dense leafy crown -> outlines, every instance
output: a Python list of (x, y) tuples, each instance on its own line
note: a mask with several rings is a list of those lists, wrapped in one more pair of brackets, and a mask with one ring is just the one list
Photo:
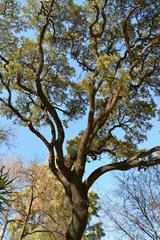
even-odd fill
[[(158, 112), (158, 106), (156, 100), (160, 93), (159, 70), (159, 61), (160, 51), (158, 43), (160, 39), (158, 26), (160, 5), (159, 1), (153, 0), (136, 1), (132, 0), (119, 1), (103, 0), (88, 0), (82, 5), (77, 5), (73, 0), (25, 1), (4, 1), (1, 4), (0, 22), (2, 22), (0, 48), (1, 94), (1, 113), (9, 118), (13, 117), (16, 122), (28, 126), (46, 145), (50, 151), (55, 147), (58, 167), (63, 171), (65, 167), (73, 169), (73, 162), (77, 159), (75, 168), (78, 174), (84, 171), (84, 159), (95, 159), (105, 152), (115, 161), (119, 159), (124, 160), (130, 158), (138, 151), (138, 144), (146, 139), (147, 131), (152, 127), (151, 120)], [(67, 148), (68, 152), (66, 157), (63, 156), (64, 126), (69, 126), (71, 121), (79, 119), (88, 116), (88, 126), (75, 138), (68, 142)], [(47, 140), (40, 132), (40, 126), (48, 126), (51, 130), (52, 140)], [(61, 159), (66, 160), (65, 166)], [(82, 167), (78, 168), (80, 162)]]

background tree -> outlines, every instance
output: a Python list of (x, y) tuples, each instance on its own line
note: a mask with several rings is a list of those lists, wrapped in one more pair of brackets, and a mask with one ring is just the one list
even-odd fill
[(122, 177), (118, 177), (119, 188), (114, 192), (111, 198), (107, 198), (103, 201), (102, 206), (102, 210), (104, 214), (104, 218), (106, 223), (106, 227), (110, 230), (110, 234), (113, 236), (128, 240), (137, 239), (148, 240), (146, 239), (154, 240), (158, 240), (160, 237), (160, 198), (159, 200), (160, 192), (160, 172), (159, 168), (155, 167), (147, 171), (133, 172), (126, 174), (125, 173)]
[[(10, 202), (10, 195), (12, 187), (13, 180), (10, 175), (9, 171), (7, 171), (7, 170), (2, 162), (1, 162), (0, 162), (0, 214), (4, 214), (4, 212), (8, 204), (9, 206)], [(8, 128), (1, 127), (0, 130), (0, 143), (1, 145), (4, 144), (8, 146), (9, 146), (10, 142), (10, 138), (12, 134), (11, 130), (7, 129)], [(1, 158), (3, 157), (1, 155), (0, 158)], [(1, 160), (3, 159), (0, 159), (0, 161), (3, 161)], [(2, 217), (1, 215), (0, 217)]]
[[(21, 161), (12, 161), (9, 167), (11, 172), (13, 176), (16, 176), (14, 191), (11, 195), (11, 204), (8, 209), (8, 210), (3, 219), (2, 225), (3, 231), (3, 235), (0, 239), (2, 240), (6, 238), (4, 237), (10, 235), (9, 239), (27, 239), (49, 239), (64, 239), (69, 217), (69, 210), (65, 206), (64, 195), (64, 191), (62, 187), (59, 182), (55, 179), (47, 166), (41, 166), (37, 164), (34, 164), (29, 167), (25, 167)], [(86, 240), (91, 236), (99, 236), (99, 240), (104, 235), (102, 227), (100, 222), (97, 222), (98, 219), (98, 197), (94, 192), (90, 192), (89, 196), (90, 200), (89, 215), (90, 215), (89, 222), (85, 235), (83, 239)], [(93, 221), (93, 216), (97, 218), (97, 219)], [(16, 165), (16, 168), (13, 166)]]
[[(88, 220), (88, 192), (93, 184), (102, 174), (114, 170), (120, 170), (125, 171), (135, 167), (146, 168), (160, 163), (157, 153), (160, 149), (159, 145), (150, 149), (140, 149), (139, 143), (147, 139), (147, 131), (152, 128), (151, 120), (159, 113), (159, 107), (156, 103), (160, 93), (159, 70), (159, 58), (160, 54), (159, 42), (160, 38), (158, 25), (160, 4), (158, 0), (135, 1), (131, 0), (119, 1), (103, 0), (87, 0), (84, 5), (79, 6), (72, 0), (63, 1), (51, 0), (47, 1), (27, 0), (16, 5), (16, 1), (3, 1), (8, 11), (1, 15), (1, 19), (6, 27), (7, 20), (11, 20), (17, 32), (9, 26), (8, 34), (15, 40), (11, 49), (2, 46), (3, 60), (1, 57), (0, 74), (2, 98), (0, 98), (2, 115), (13, 119), (18, 124), (25, 125), (44, 143), (48, 150), (48, 159), (50, 168), (53, 174), (63, 185), (72, 218), (66, 234), (66, 239), (72, 240), (81, 239)], [(68, 141), (65, 152), (64, 147), (66, 128), (71, 122), (82, 118), (84, 115), (83, 130), (75, 138)], [(101, 157), (104, 152), (108, 160), (105, 165), (93, 171), (87, 179), (83, 179), (87, 161), (95, 160)], [(50, 139), (41, 132), (42, 125), (49, 129), (51, 133)], [(77, 79), (75, 61), (82, 71), (81, 77)], [(21, 29), (17, 27), (21, 24)]]
[(13, 180), (10, 178), (9, 173), (5, 170), (4, 166), (0, 166), (0, 214), (3, 214), (4, 210), (5, 212), (6, 205), (9, 205), (11, 189), (11, 184)]
[(24, 168), (20, 176), (23, 183), (20, 190), (15, 193), (12, 198), (13, 203), (14, 219), (10, 227), (10, 239), (33, 239), (40, 238), (44, 237), (48, 239), (64, 239), (64, 232), (66, 228), (67, 223), (69, 214), (64, 205), (64, 194), (63, 190), (61, 186), (53, 177), (47, 167), (42, 167), (37, 164), (35, 164), (28, 168)]
[[(7, 215), (8, 215), (8, 210), (10, 206), (11, 202), (11, 195), (13, 191), (13, 187), (14, 177), (13, 179), (10, 173), (2, 162), (2, 156), (0, 156), (0, 178), (0, 224), (2, 227), (0, 231), (0, 239), (2, 239), (4, 235), (5, 230), (7, 221), (2, 222), (5, 220)], [(8, 146), (10, 145), (10, 136), (12, 135), (11, 130), (1, 127), (0, 130), (0, 141), (1, 147), (3, 143), (4, 144)]]

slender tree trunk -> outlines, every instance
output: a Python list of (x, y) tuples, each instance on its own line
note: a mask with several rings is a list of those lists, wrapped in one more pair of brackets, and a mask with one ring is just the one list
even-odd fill
[(2, 227), (0, 235), (0, 240), (3, 240), (4, 238), (5, 233), (7, 228), (8, 223), (8, 219), (6, 217)]
[(3, 240), (7, 229), (7, 225), (9, 224), (9, 216), (11, 204), (8, 206), (8, 207), (7, 211), (6, 211), (4, 219), (1, 220), (3, 220), (3, 224), (1, 230), (0, 236), (0, 240)]
[(26, 216), (25, 217), (24, 221), (20, 234), (18, 238), (18, 240), (22, 240), (24, 237), (24, 235), (27, 224), (28, 219), (30, 215), (33, 202), (33, 184), (31, 188), (31, 193), (30, 200)]
[(88, 209), (89, 203), (87, 195), (83, 188), (83, 185), (77, 187), (75, 184), (72, 184), (71, 187), (71, 194), (72, 210), (71, 215), (72, 218), (67, 230), (66, 235), (66, 240), (79, 240), (81, 239), (87, 224), (88, 216)]

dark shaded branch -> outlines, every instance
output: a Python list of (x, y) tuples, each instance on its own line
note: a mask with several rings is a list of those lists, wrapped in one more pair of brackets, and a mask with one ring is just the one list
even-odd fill
[[(89, 31), (91, 39), (92, 41), (93, 39), (94, 47), (95, 55), (98, 56), (99, 56), (98, 47), (98, 38), (101, 38), (105, 30), (106, 22), (106, 15), (105, 10), (108, 0), (105, 0), (104, 3), (103, 8), (102, 6), (101, 10), (96, 2), (94, 2), (94, 6), (96, 10), (96, 15), (95, 20), (91, 23), (89, 27)], [(95, 33), (94, 31), (94, 27), (99, 21), (100, 16), (102, 17), (102, 21), (103, 21), (101, 25), (101, 29)]]
[(49, 150), (51, 147), (49, 143), (43, 135), (34, 128), (30, 119), (28, 119), (21, 114), (12, 104), (11, 102), (12, 98), (11, 89), (10, 91), (9, 85), (9, 81), (7, 85), (3, 80), (2, 76), (0, 74), (0, 78), (2, 83), (5, 87), (8, 92), (8, 97), (7, 102), (2, 98), (0, 98), (0, 101), (7, 107), (12, 110), (13, 113), (20, 119), (25, 123), (27, 124), (29, 128), (36, 136), (42, 140)]
[(4, 57), (1, 55), (0, 54), (0, 58), (4, 63), (5, 61), (4, 67), (7, 72), (8, 70), (6, 66), (9, 64), (9, 60), (8, 60)]
[(51, 147), (51, 146), (44, 136), (38, 131), (34, 128), (31, 121), (28, 121), (28, 124), (27, 124), (30, 130), (40, 139), (44, 142), (48, 149), (52, 148)]
[(51, 2), (50, 9), (47, 14), (45, 22), (40, 32), (39, 41), (39, 53), (40, 61), (38, 69), (36, 73), (35, 79), (36, 83), (37, 93), (41, 100), (43, 104), (50, 114), (55, 122), (57, 127), (58, 133), (58, 137), (55, 143), (55, 145), (57, 153), (57, 163), (59, 168), (63, 173), (63, 175), (70, 179), (70, 173), (69, 169), (65, 166), (64, 161), (63, 150), (62, 146), (64, 141), (64, 130), (60, 119), (54, 107), (49, 101), (45, 95), (42, 88), (41, 81), (41, 77), (40, 77), (43, 70), (44, 64), (44, 55), (43, 46), (42, 46), (45, 34), (45, 33), (50, 22), (50, 18), (54, 2), (54, 0)]
[(51, 133), (52, 136), (51, 143), (50, 143), (52, 147), (55, 145), (56, 137), (56, 133), (54, 124), (50, 118), (47, 112), (46, 113), (46, 122), (50, 125)]
[(28, 86), (23, 85), (21, 81), (21, 77), (22, 77), (20, 73), (17, 73), (17, 85), (22, 89), (27, 92), (36, 96), (37, 94), (35, 90), (34, 92), (34, 90), (27, 87)]
[(92, 133), (89, 140), (88, 147), (89, 149), (89, 147), (92, 143), (97, 133), (103, 126), (107, 120), (109, 116), (112, 112), (116, 106), (118, 101), (121, 97), (120, 98), (118, 92), (116, 95), (111, 98), (107, 105), (106, 109), (95, 118), (92, 129)]
[(134, 68), (143, 58), (148, 49), (152, 49), (150, 48), (153, 47), (155, 45), (159, 44), (160, 40), (160, 35), (159, 35), (155, 37), (154, 37), (152, 41), (147, 45), (145, 46), (141, 52), (136, 58), (136, 59), (132, 64), (129, 69), (129, 73), (131, 74), (133, 69), (134, 69)]
[(9, 64), (9, 60), (8, 60), (0, 54), (0, 59), (7, 64)]
[(146, 151), (140, 151), (133, 156), (123, 161), (105, 165), (97, 169), (93, 172), (92, 172), (90, 176), (85, 180), (86, 188), (89, 189), (97, 179), (105, 173), (110, 171), (117, 170), (126, 171), (130, 169), (138, 167), (139, 169), (144, 168), (148, 168), (148, 167), (160, 164), (160, 160), (159, 158), (152, 160), (147, 160), (149, 161), (144, 160), (140, 160), (140, 158), (144, 158), (151, 155), (152, 154), (157, 152), (160, 151), (160, 146), (158, 146)]
[(127, 50), (128, 50), (130, 58), (132, 59), (130, 60), (134, 60), (135, 58), (135, 57), (132, 50), (131, 51), (130, 41), (129, 43), (130, 39), (128, 29), (128, 25), (133, 14), (133, 12), (134, 14), (136, 10), (140, 8), (140, 5), (135, 6), (132, 10), (133, 11), (130, 11), (125, 20), (123, 24), (123, 32), (125, 40)]
[(86, 161), (86, 156), (90, 147), (90, 146), (96, 135), (99, 130), (100, 129), (101, 129), (107, 120), (111, 112), (112, 112), (116, 105), (119, 98), (119, 97), (118, 93), (110, 99), (109, 103), (107, 105), (106, 109), (103, 113), (99, 114), (94, 120), (95, 104), (95, 96), (96, 92), (94, 88), (90, 95), (90, 109), (88, 117), (88, 122), (87, 127), (81, 138), (81, 140), (78, 149), (77, 158), (75, 166), (75, 170), (78, 176), (79, 176), (82, 178)]
[(82, 177), (84, 172), (85, 164), (86, 161), (85, 160), (86, 152), (87, 148), (88, 140), (90, 136), (94, 120), (95, 106), (95, 96), (96, 92), (93, 86), (93, 89), (89, 96), (89, 109), (88, 120), (87, 127), (81, 138), (80, 143), (78, 149), (77, 155), (77, 159), (76, 163), (75, 170), (78, 175)]

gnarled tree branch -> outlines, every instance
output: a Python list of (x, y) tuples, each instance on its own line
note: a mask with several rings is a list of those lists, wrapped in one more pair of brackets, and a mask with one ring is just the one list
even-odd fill
[(101, 167), (100, 167), (93, 172), (91, 174), (85, 181), (86, 188), (89, 190), (90, 188), (97, 179), (105, 173), (111, 171), (115, 170), (126, 171), (130, 169), (138, 167), (139, 169), (143, 168), (147, 168), (152, 166), (160, 164), (160, 159), (158, 158), (151, 160), (144, 160), (143, 158), (150, 156), (150, 155), (159, 151), (160, 151), (160, 146), (158, 146), (151, 149), (147, 151), (140, 151), (131, 157), (126, 160), (119, 162), (108, 164)]

